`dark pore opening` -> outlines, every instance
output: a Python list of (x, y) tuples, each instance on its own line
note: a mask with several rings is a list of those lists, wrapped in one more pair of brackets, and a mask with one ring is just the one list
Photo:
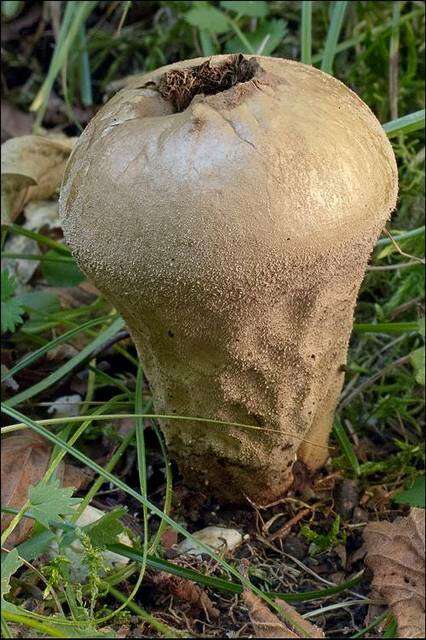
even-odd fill
[(209, 59), (200, 65), (183, 69), (174, 69), (165, 73), (160, 79), (157, 88), (162, 97), (171, 103), (177, 112), (185, 110), (196, 94), (212, 95), (229, 89), (239, 83), (243, 83), (252, 79), (260, 67), (255, 58), (248, 60), (241, 54), (232, 56), (221, 64), (212, 66)]

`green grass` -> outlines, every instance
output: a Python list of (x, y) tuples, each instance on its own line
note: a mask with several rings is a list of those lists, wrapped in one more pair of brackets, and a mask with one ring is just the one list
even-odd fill
[[(334, 426), (332, 468), (348, 478), (356, 478), (361, 492), (380, 486), (391, 495), (410, 495), (410, 487), (418, 487), (424, 470), (423, 420), (424, 398), (416, 363), (424, 344), (423, 302), (424, 298), (424, 246), (424, 58), (421, 54), (424, 38), (424, 6), (419, 3), (365, 2), (297, 2), (242, 3), (194, 3), (182, 1), (145, 3), (144, 11), (134, 3), (69, 2), (63, 8), (56, 42), (47, 32), (35, 47), (34, 56), (24, 56), (15, 42), (5, 44), (6, 99), (21, 109), (35, 111), (35, 132), (49, 122), (49, 100), (53, 91), (65, 101), (69, 132), (79, 135), (78, 115), (114, 92), (114, 83), (129, 74), (147, 71), (174, 60), (239, 50), (302, 60), (338, 77), (352, 87), (375, 112), (393, 144), (399, 167), (400, 191), (398, 208), (388, 226), (394, 242), (384, 234), (377, 244), (359, 296), (350, 347), (345, 386)], [(173, 573), (208, 588), (212, 592), (236, 594), (248, 587), (277, 612), (276, 596), (299, 605), (309, 615), (320, 615), (305, 605), (312, 600), (343, 596), (360, 585), (361, 575), (338, 586), (288, 592), (269, 588), (269, 577), (244, 579), (235, 560), (228, 560), (204, 548), (216, 568), (214, 572), (181, 566), (165, 559), (160, 537), (168, 527), (191, 540), (190, 528), (171, 515), (175, 480), (141, 369), (131, 343), (115, 343), (106, 358), (119, 362), (119, 375), (102, 370), (103, 347), (113, 341), (124, 325), (100, 296), (91, 304), (65, 310), (40, 296), (39, 305), (5, 339), (5, 348), (19, 355), (6, 372), (2, 372), (2, 384), (23, 379), (45, 365), (46, 353), (78, 337), (85, 345), (62, 365), (51, 366), (39, 381), (9, 395), (1, 408), (8, 419), (1, 436), (27, 428), (39, 433), (55, 446), (45, 483), (66, 452), (96, 474), (74, 517), (50, 523), (50, 531), (37, 524), (32, 537), (17, 550), (28, 563), (11, 580), (33, 579), (46, 545), (55, 535), (65, 546), (76, 534), (75, 517), (110, 483), (140, 507), (143, 534), (131, 549), (112, 542), (107, 547), (128, 558), (131, 564), (99, 581), (100, 591), (82, 592), (65, 571), (54, 586), (65, 614), (58, 614), (52, 599), (46, 601), (46, 615), (28, 610), (23, 598), (6, 596), (17, 608), (3, 612), (2, 629), (4, 637), (13, 637), (16, 623), (49, 637), (78, 637), (97, 632), (106, 624), (118, 627), (128, 610), (165, 637), (179, 637), (181, 630), (145, 610), (144, 595), (146, 571)], [(61, 385), (82, 369), (88, 372), (90, 381), (78, 418), (45, 418), (43, 400), (56, 398)], [(53, 234), (25, 230), (18, 219), (1, 237), (22, 236), (37, 243), (44, 255), (40, 261), (42, 268), (54, 259), (46, 250), (55, 252), (55, 271), (66, 280), (65, 266), (73, 262), (69, 252)], [(125, 437), (117, 437), (117, 447), (103, 468), (86, 455), (104, 423), (113, 435), (117, 417), (134, 417), (136, 426)], [(150, 494), (149, 463), (152, 447), (157, 448), (164, 468), (164, 492), (154, 500)], [(129, 452), (135, 452), (139, 473), (133, 484), (122, 479), (117, 470)], [(25, 10), (17, 3), (4, 3), (3, 14), (12, 25)], [(361, 637), (388, 615), (388, 611), (365, 628), (359, 622), (346, 636)], [(26, 91), (9, 81), (13, 72), (26, 75)], [(86, 555), (96, 565), (100, 550), (89, 546)], [(205, 420), (212, 428), (227, 429), (228, 423)], [(32, 515), (27, 504), (13, 522)], [(34, 260), (34, 256), (16, 253), (8, 258)], [(338, 601), (330, 606), (327, 617), (343, 605)], [(53, 576), (54, 563), (40, 568)], [(44, 2), (49, 25), (51, 11)]]

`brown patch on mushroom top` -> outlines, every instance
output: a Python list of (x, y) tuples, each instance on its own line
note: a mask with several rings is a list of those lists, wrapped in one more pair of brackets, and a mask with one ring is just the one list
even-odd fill
[(244, 83), (254, 78), (260, 67), (255, 58), (249, 60), (240, 54), (235, 56), (231, 56), (221, 64), (212, 65), (210, 59), (199, 65), (180, 69), (172, 69), (161, 76), (157, 88), (162, 97), (171, 103), (178, 113), (187, 108), (195, 96), (199, 94), (212, 95), (225, 91), (240, 83)]

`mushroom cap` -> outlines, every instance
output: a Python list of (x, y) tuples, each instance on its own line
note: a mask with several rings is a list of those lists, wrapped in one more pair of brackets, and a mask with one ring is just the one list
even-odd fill
[[(171, 276), (174, 283), (187, 278), (189, 265), (192, 283), (224, 286), (222, 275), (232, 271), (232, 281), (250, 281), (253, 263), (271, 264), (286, 253), (289, 240), (304, 252), (322, 252), (327, 248), (370, 234), (376, 236), (395, 206), (397, 191), (397, 168), (392, 148), (379, 122), (358, 96), (338, 80), (310, 66), (284, 59), (254, 56), (260, 66), (253, 79), (212, 95), (196, 95), (185, 110), (177, 112), (155, 87), (166, 72), (200, 65), (206, 58), (183, 61), (131, 79), (126, 87), (105, 104), (85, 129), (70, 158), (61, 190), (60, 210), (65, 237), (83, 269), (99, 288), (121, 296), (123, 290), (137, 292), (141, 277), (147, 288), (144, 293), (157, 292)], [(211, 65), (223, 64), (230, 56), (212, 56)]]
[[(126, 319), (152, 387), (155, 410), (162, 415), (194, 416), (258, 426), (250, 430), (235, 427), (222, 429), (194, 421), (162, 420), (169, 450), (190, 482), (234, 499), (247, 494), (263, 503), (273, 500), (291, 483), (291, 469), (296, 455), (312, 469), (323, 463), (333, 414), (343, 381), (343, 371), (355, 300), (369, 254), (397, 199), (397, 170), (393, 151), (384, 131), (368, 107), (341, 82), (309, 66), (278, 58), (216, 56), (177, 63), (135, 78), (100, 110), (81, 136), (69, 160), (61, 192), (60, 211), (65, 236), (82, 269)], [(178, 104), (172, 94), (183, 78), (186, 91), (200, 72), (200, 65), (214, 80), (228, 64), (241, 81), (214, 94), (192, 93)], [(251, 70), (252, 76), (239, 75), (240, 68)]]

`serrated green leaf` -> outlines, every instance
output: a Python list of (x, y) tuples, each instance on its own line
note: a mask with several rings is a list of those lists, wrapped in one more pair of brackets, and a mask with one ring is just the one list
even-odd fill
[(393, 496), (393, 500), (398, 503), (403, 504), (408, 504), (413, 507), (425, 508), (425, 476), (420, 476), (422, 477), (417, 477), (412, 486), (404, 491), (398, 493)]
[(24, 309), (18, 298), (13, 295), (16, 289), (16, 281), (14, 277), (10, 275), (6, 269), (1, 272), (1, 329), (2, 333), (9, 331), (13, 332), (18, 324), (22, 324), (23, 320)]
[(29, 488), (28, 495), (30, 502), (29, 509), (36, 520), (45, 527), (49, 529), (49, 520), (62, 520), (62, 516), (73, 514), (75, 506), (79, 505), (80, 499), (71, 497), (75, 489), (71, 488), (62, 488), (58, 479), (54, 479), (48, 483), (41, 482), (34, 486)]
[(263, 0), (245, 0), (247, 1), (239, 0), (221, 0), (220, 6), (231, 11), (238, 13), (245, 16), (262, 18), (269, 14), (269, 10), (268, 3)]
[(10, 579), (13, 574), (22, 566), (23, 562), (19, 555), (17, 550), (14, 549), (8, 553), (2, 553), (1, 566), (1, 599), (10, 591)]
[[(258, 52), (261, 47), (260, 55), (270, 55), (277, 47), (281, 42), (285, 36), (287, 31), (287, 23), (281, 19), (273, 19), (264, 22), (252, 33), (245, 34), (253, 50)], [(234, 37), (226, 43), (226, 53), (239, 53), (237, 52), (249, 53), (242, 46), (241, 41), (238, 37)]]
[(1, 608), (2, 612), (6, 610), (9, 611), (16, 611), (17, 607), (4, 599), (4, 596), (10, 592), (10, 580), (13, 574), (22, 566), (23, 562), (19, 555), (17, 550), (15, 549), (7, 553), (2, 551), (1, 562)]
[(117, 536), (124, 531), (124, 527), (120, 520), (120, 519), (127, 511), (123, 508), (118, 508), (104, 514), (100, 519), (84, 528), (85, 532), (89, 537), (93, 546), (101, 549), (105, 549), (107, 545), (117, 543)]
[(49, 321), (47, 317), (52, 315), (61, 311), (61, 305), (57, 295), (46, 291), (39, 291), (37, 290), (19, 295), (18, 298), (27, 313), (29, 317), (24, 323), (22, 330), (26, 333), (37, 332), (44, 329)]
[(10, 275), (6, 269), (1, 271), (1, 302), (6, 302), (13, 296), (16, 289), (16, 281), (14, 277)]
[(45, 315), (55, 313), (61, 310), (60, 302), (57, 295), (46, 291), (38, 291), (38, 290), (18, 295), (17, 298), (22, 305), (29, 314), (30, 318), (38, 317), (41, 314)]
[(22, 324), (23, 320), (24, 309), (23, 308), (19, 301), (14, 298), (10, 298), (7, 302), (1, 302), (1, 329), (2, 333), (9, 331), (14, 332), (18, 324)]
[(219, 34), (228, 31), (230, 27), (227, 17), (220, 11), (213, 6), (205, 5), (197, 6), (190, 9), (184, 16), (186, 21), (193, 26), (211, 33)]
[(43, 261), (41, 266), (43, 275), (47, 282), (50, 286), (67, 287), (75, 286), (82, 282), (86, 279), (84, 275), (80, 270), (74, 260), (66, 257), (58, 251), (52, 249), (44, 254), (44, 256), (49, 258), (49, 260)]
[(414, 369), (415, 377), (416, 382), (421, 385), (425, 385), (426, 381), (425, 376), (425, 348), (424, 346), (417, 349), (411, 353), (410, 357), (411, 363)]

